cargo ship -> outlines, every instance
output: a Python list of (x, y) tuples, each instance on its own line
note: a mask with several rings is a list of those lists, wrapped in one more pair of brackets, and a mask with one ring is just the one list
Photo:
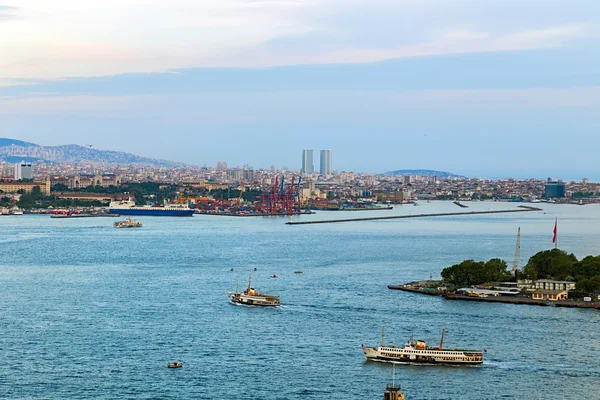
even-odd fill
[(162, 206), (151, 206), (147, 205), (143, 206), (136, 206), (135, 201), (130, 198), (126, 200), (110, 201), (109, 210), (110, 214), (129, 215), (160, 216), (192, 216), (195, 210), (190, 208), (186, 205), (180, 204), (169, 204)]
[(369, 347), (362, 345), (362, 349), (367, 359), (397, 363), (442, 364), (465, 365), (475, 365), (483, 363), (483, 352), (478, 350), (448, 349), (443, 349), (443, 344), (444, 330), (442, 330), (442, 337), (439, 347), (431, 347), (427, 346), (426, 342), (421, 340), (413, 340), (412, 335), (407, 345), (400, 347), (396, 347), (395, 345), (385, 346), (384, 341), (384, 333), (382, 329), (382, 344), (378, 347)]

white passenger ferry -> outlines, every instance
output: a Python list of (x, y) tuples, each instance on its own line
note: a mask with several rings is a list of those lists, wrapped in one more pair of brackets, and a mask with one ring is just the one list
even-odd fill
[(398, 363), (448, 364), (463, 365), (475, 365), (483, 363), (483, 352), (479, 350), (449, 349), (443, 349), (443, 344), (444, 330), (442, 330), (442, 337), (439, 347), (431, 347), (427, 346), (426, 342), (421, 340), (413, 340), (412, 336), (407, 344), (403, 347), (389, 346), (385, 346), (384, 341), (384, 334), (382, 330), (382, 345), (378, 347), (369, 347), (362, 345), (363, 352), (368, 360), (375, 360)]
[(238, 290), (237, 280), (236, 283), (236, 289), (235, 293), (229, 292), (228, 294), (231, 302), (240, 304), (258, 306), (280, 306), (280, 300), (279, 296), (268, 295), (264, 295), (258, 292), (253, 288), (251, 286), (251, 276), (249, 277), (248, 286), (246, 290), (240, 293)]

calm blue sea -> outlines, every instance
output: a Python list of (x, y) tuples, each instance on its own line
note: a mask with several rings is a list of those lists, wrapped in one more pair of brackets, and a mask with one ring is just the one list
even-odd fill
[[(483, 367), (396, 366), (396, 378), (409, 399), (561, 399), (564, 391), (566, 399), (600, 399), (600, 312), (593, 310), (459, 302), (389, 290), (386, 285), (439, 276), (442, 268), (469, 258), (484, 260), (497, 256), (513, 263), (517, 228), (521, 227), (521, 266), (533, 253), (550, 248), (554, 221), (558, 217), (558, 246), (580, 257), (600, 254), (600, 205), (543, 205), (543, 212), (359, 222), (338, 224), (289, 226), (284, 217), (241, 217), (197, 216), (187, 218), (145, 217), (143, 229), (113, 229), (114, 218), (52, 219), (47, 216), (0, 216), (0, 399), (155, 398), (250, 399), (380, 399), (392, 375), (392, 365), (365, 361), (360, 344), (377, 345), (385, 326), (387, 343), (404, 344), (410, 335), (436, 343), (445, 324), (445, 346), (487, 349)], [(293, 219), (300, 220), (514, 208), (514, 203), (472, 202), (469, 209), (461, 209), (450, 202), (420, 202), (420, 206), (396, 206), (393, 211), (325, 212)], [(256, 289), (281, 296), (281, 309), (251, 308), (229, 304), (226, 292), (234, 290), (237, 279), (243, 288), (250, 274)], [(168, 361), (183, 361), (182, 369), (167, 369)]]

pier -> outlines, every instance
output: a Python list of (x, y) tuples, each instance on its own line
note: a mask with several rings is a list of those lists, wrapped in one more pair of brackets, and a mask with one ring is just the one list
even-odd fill
[(558, 307), (581, 308), (600, 309), (600, 303), (596, 302), (588, 302), (577, 300), (563, 300), (555, 301), (537, 300), (527, 297), (519, 295), (513, 296), (491, 296), (485, 297), (473, 296), (468, 296), (460, 294), (447, 293), (442, 290), (422, 288), (404, 284), (406, 285), (387, 285), (390, 290), (398, 290), (426, 295), (443, 297), (446, 300), (454, 300), (463, 301), (497, 303), (514, 304), (543, 306)]
[(436, 213), (426, 214), (403, 215), (393, 216), (372, 217), (354, 218), (350, 219), (328, 220), (306, 221), (288, 222), (285, 224), (292, 225), (319, 224), (331, 223), (346, 222), (368, 221), (377, 220), (387, 220), (396, 219), (417, 218), (432, 217), (455, 216), (488, 214), (512, 213), (523, 212), (542, 211), (541, 208), (520, 205), (518, 209), (502, 210), (475, 211), (465, 212)]

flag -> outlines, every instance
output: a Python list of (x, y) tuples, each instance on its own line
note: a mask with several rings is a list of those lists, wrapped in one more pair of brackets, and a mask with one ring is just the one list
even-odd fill
[(552, 243), (556, 243), (557, 235), (557, 219), (555, 219), (555, 225), (553, 231), (553, 236)]
[(486, 352), (488, 351), (484, 348), (483, 351)]

